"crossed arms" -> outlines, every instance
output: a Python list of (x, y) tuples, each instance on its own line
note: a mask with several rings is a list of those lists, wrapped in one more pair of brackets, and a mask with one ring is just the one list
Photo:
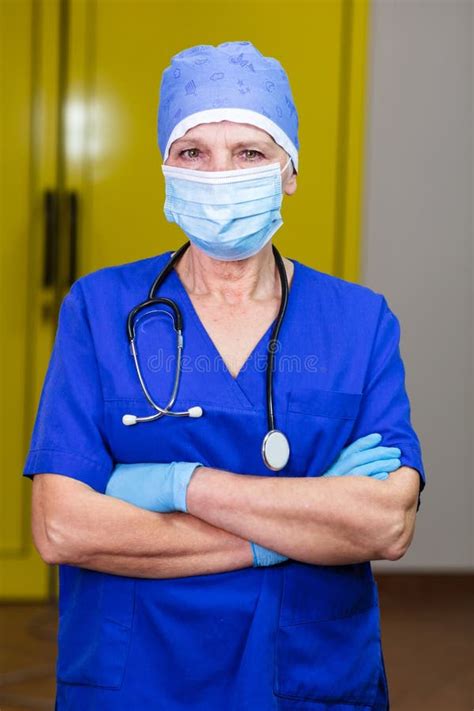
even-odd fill
[(345, 564), (377, 559), (397, 560), (406, 553), (414, 534), (420, 475), (415, 468), (402, 466), (383, 481), (360, 476), (326, 477), (272, 477), (245, 475), (204, 467), (191, 480), (188, 491), (188, 513), (154, 513), (102, 494), (70, 476), (48, 473), (35, 475), (33, 480), (32, 513), (33, 540), (43, 560), (51, 564), (67, 564), (120, 575), (149, 578), (163, 578), (215, 573), (250, 567), (252, 563), (251, 540), (296, 560), (312, 564), (329, 565)]

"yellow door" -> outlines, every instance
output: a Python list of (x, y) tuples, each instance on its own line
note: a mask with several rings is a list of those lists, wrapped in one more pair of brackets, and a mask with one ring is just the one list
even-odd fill
[(57, 171), (57, 143), (59, 22), (58, 3), (54, 0), (42, 4), (31, 0), (5, 0), (0, 3), (1, 53), (0, 71), (1, 101), (1, 118), (0, 149), (2, 166), (0, 188), (0, 285), (1, 293), (0, 324), (2, 343), (0, 367), (1, 391), (0, 425), (2, 469), (0, 480), (0, 599), (45, 598), (51, 586), (51, 571), (45, 566), (32, 544), (30, 532), (30, 503), (31, 483), (21, 476), (35, 412), (55, 332), (54, 253)]
[[(249, 40), (264, 54), (277, 57), (288, 73), (300, 121), (300, 164), (297, 193), (283, 202), (284, 225), (275, 238), (282, 253), (325, 271), (354, 281), (358, 280), (361, 198), (362, 151), (368, 12), (367, 0), (18, 0), (2, 3), (6, 40), (4, 70), (9, 99), (8, 123), (1, 137), (11, 165), (21, 164), (13, 185), (6, 175), (1, 189), (8, 208), (2, 218), (2, 328), (11, 338), (1, 356), (6, 405), (2, 406), (2, 435), (5, 439), (1, 496), (4, 502), (2, 548), (3, 575), (0, 596), (29, 598), (47, 595), (48, 571), (30, 545), (28, 504), (31, 484), (20, 477), (55, 326), (54, 321), (60, 299), (74, 278), (101, 267), (147, 257), (177, 246), (186, 239), (177, 226), (167, 223), (163, 215), (164, 187), (156, 133), (156, 114), (161, 73), (174, 53), (196, 44), (216, 44), (231, 40)], [(51, 218), (57, 216), (55, 284), (44, 285), (45, 248), (51, 245)], [(49, 198), (49, 231), (45, 228), (45, 191)], [(13, 61), (15, 65), (15, 85), (6, 67)], [(49, 571), (50, 588), (56, 577)]]

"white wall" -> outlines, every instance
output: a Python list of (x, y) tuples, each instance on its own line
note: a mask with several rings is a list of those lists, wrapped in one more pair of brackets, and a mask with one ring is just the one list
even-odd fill
[(364, 221), (363, 282), (385, 295), (401, 322), (401, 349), (407, 373), (407, 387), (412, 407), (412, 421), (422, 444), (427, 481), (417, 518), (415, 538), (407, 554), (397, 562), (383, 561), (372, 564), (375, 571), (472, 569), (473, 516), (474, 428), (473, 305), (472, 149), (473, 113), (472, 55), (474, 2), (470, 0), (372, 0)]

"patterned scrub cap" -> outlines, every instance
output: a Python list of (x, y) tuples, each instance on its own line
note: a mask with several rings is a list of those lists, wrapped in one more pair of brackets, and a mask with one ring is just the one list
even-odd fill
[(158, 143), (164, 162), (168, 158), (170, 145), (195, 125), (226, 120), (251, 124), (268, 132), (273, 138), (290, 156), (296, 172), (298, 171), (298, 116), (285, 70), (275, 58), (263, 56), (249, 41), (221, 43), (217, 46), (209, 45), (197, 45), (179, 52), (172, 57), (170, 65), (164, 70), (161, 83), (158, 116)]

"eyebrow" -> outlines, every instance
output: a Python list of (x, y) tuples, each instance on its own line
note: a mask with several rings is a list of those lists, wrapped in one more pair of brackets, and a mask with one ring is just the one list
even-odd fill
[[(250, 139), (239, 141), (231, 146), (233, 148), (238, 148), (251, 145), (254, 145), (262, 147), (269, 148), (273, 146), (275, 142), (271, 142), (264, 139)], [(191, 137), (178, 139), (176, 142), (175, 148), (178, 149), (187, 144), (205, 144), (205, 141), (199, 138), (192, 138)]]

